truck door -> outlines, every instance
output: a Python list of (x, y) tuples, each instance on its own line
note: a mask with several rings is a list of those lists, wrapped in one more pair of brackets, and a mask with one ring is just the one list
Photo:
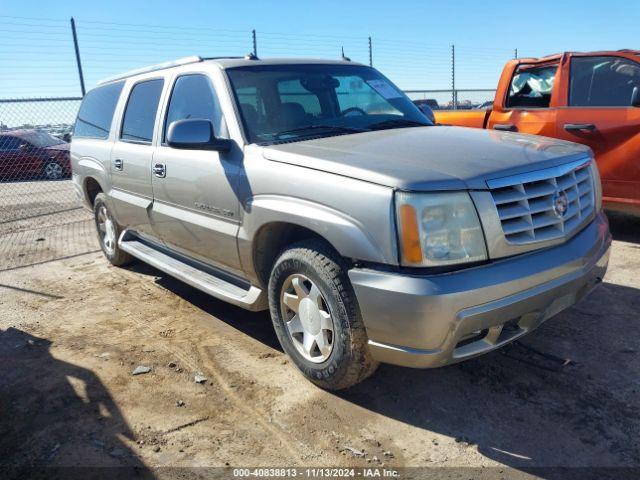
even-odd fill
[(209, 150), (189, 150), (173, 148), (166, 144), (166, 133), (171, 122), (191, 118), (206, 119), (212, 121), (215, 137), (229, 138), (226, 123), (211, 80), (207, 73), (188, 73), (176, 77), (169, 98), (158, 148), (153, 160), (153, 182), (154, 202), (151, 215), (155, 231), (168, 247), (198, 260), (228, 269), (241, 271), (236, 238), (239, 227), (239, 202), (236, 190), (236, 182), (242, 161), (242, 154), (238, 149), (225, 153)]
[(621, 56), (575, 56), (571, 57), (570, 66), (567, 107), (558, 110), (557, 137), (587, 145), (593, 149), (602, 180), (604, 200), (613, 208), (626, 209), (640, 206), (640, 108), (631, 106), (634, 90), (640, 90), (640, 63)]
[(153, 235), (148, 210), (153, 200), (151, 178), (151, 165), (155, 148), (152, 142), (158, 107), (164, 83), (163, 79), (153, 79), (137, 82), (131, 89), (124, 111), (121, 124), (112, 150), (110, 167), (112, 182), (111, 195), (117, 215), (118, 222), (124, 226), (142, 234)]
[(554, 86), (559, 75), (559, 59), (551, 62), (529, 64), (525, 63), (519, 64), (510, 72), (505, 71), (506, 75), (511, 75), (503, 98), (497, 98), (486, 128), (491, 129), (549, 136), (553, 136), (555, 132), (555, 123), (557, 111), (553, 108), (555, 104), (556, 90)]

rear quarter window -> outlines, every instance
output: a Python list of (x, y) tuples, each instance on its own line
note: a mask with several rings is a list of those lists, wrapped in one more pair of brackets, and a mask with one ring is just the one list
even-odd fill
[(99, 87), (94, 89), (87, 93), (81, 105), (76, 121), (73, 134), (74, 138), (93, 138), (104, 139), (108, 138), (113, 117), (118, 100), (124, 84), (124, 82), (119, 82)]

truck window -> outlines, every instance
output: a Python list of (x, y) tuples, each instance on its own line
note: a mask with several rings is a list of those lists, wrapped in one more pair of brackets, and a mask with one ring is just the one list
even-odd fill
[(518, 66), (512, 79), (506, 103), (506, 108), (549, 108), (550, 101), (558, 64), (541, 66), (523, 65)]
[(124, 114), (120, 138), (126, 141), (146, 143), (151, 143), (153, 135), (154, 126), (158, 105), (164, 82), (161, 78), (137, 83), (131, 91)]
[(87, 93), (82, 102), (76, 121), (73, 134), (74, 138), (92, 138), (105, 139), (108, 137), (114, 113), (124, 82), (119, 82), (99, 87), (94, 89)]
[(191, 118), (207, 119), (211, 121), (213, 126), (215, 135), (220, 138), (229, 138), (227, 128), (216, 94), (209, 78), (201, 74), (191, 74), (178, 77), (175, 82), (171, 96), (164, 129), (165, 136), (170, 124), (174, 121)]
[(571, 63), (569, 105), (576, 107), (630, 107), (634, 88), (640, 88), (640, 64), (620, 57), (573, 57)]

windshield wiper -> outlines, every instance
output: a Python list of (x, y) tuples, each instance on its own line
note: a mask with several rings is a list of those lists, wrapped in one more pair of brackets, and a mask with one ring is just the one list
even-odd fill
[(279, 132), (273, 136), (277, 139), (281, 139), (282, 136), (290, 135), (294, 135), (298, 133), (302, 133), (307, 131), (324, 130), (328, 133), (360, 133), (368, 130), (352, 127), (341, 126), (331, 125), (326, 125), (318, 124), (316, 125), (308, 125), (306, 126)]
[(412, 120), (404, 119), (391, 119), (372, 124), (368, 126), (369, 129), (374, 130), (378, 130), (398, 128), (408, 127), (431, 126), (431, 124)]

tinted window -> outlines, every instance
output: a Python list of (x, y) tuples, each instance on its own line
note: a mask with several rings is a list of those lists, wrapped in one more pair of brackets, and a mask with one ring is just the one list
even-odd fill
[(570, 97), (569, 106), (618, 107), (631, 106), (631, 100), (634, 88), (640, 88), (640, 64), (618, 57), (574, 57), (571, 62)]
[(517, 68), (512, 79), (506, 104), (506, 108), (549, 108), (551, 96), (558, 66), (552, 65), (540, 66), (522, 65)]
[(121, 133), (121, 139), (136, 142), (151, 142), (153, 136), (153, 132), (157, 109), (163, 85), (163, 79), (157, 79), (139, 83), (134, 86), (129, 97), (124, 115)]
[(207, 119), (212, 122), (214, 130), (216, 136), (222, 138), (228, 138), (228, 134), (226, 124), (223, 117), (220, 106), (209, 78), (203, 75), (197, 74), (180, 76), (175, 82), (171, 96), (165, 124), (165, 133), (171, 123), (177, 120), (193, 118), (203, 119)]
[(79, 110), (74, 129), (74, 137), (79, 138), (84, 137), (99, 138), (106, 139), (108, 136), (116, 105), (124, 83), (119, 82), (94, 89), (87, 93)]
[(231, 68), (226, 70), (236, 96), (250, 141), (264, 143), (301, 140), (312, 137), (351, 134), (367, 130), (411, 127), (431, 124), (415, 105), (394, 85), (373, 68), (356, 65), (330, 64), (296, 64), (292, 65), (261, 65)]
[(9, 136), (0, 136), (0, 151), (11, 151), (18, 150), (21, 144), (21, 140), (15, 137)]

